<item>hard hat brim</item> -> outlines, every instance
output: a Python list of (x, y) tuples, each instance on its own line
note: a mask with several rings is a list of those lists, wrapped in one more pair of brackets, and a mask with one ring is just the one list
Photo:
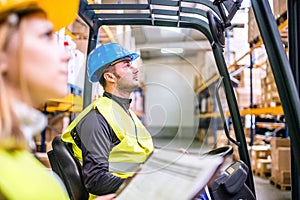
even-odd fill
[(71, 24), (76, 18), (78, 12), (79, 2), (78, 0), (63, 0), (65, 1), (57, 0), (20, 0), (8, 0), (4, 2), (6, 3), (0, 3), (0, 15), (5, 14), (7, 14), (24, 10), (29, 9), (34, 7), (42, 9), (46, 14), (48, 20), (52, 22), (54, 26), (54, 30), (56, 31)]

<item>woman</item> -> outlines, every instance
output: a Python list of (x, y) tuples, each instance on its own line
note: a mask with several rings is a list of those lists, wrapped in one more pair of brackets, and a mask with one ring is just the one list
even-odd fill
[[(68, 195), (58, 182), (28, 150), (34, 145), (32, 138), (34, 134), (39, 133), (47, 123), (45, 116), (34, 108), (38, 107), (49, 98), (65, 97), (67, 90), (67, 64), (70, 59), (70, 55), (57, 42), (57, 37), (54, 32), (67, 25), (75, 19), (78, 7), (78, 1), (72, 0), (58, 1), (60, 0), (0, 0), (0, 92), (0, 194), (0, 199), (69, 199)], [(99, 199), (112, 199), (115, 195), (109, 195)]]

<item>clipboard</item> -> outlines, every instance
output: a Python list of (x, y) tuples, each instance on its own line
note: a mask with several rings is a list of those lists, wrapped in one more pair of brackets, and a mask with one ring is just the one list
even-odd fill
[(214, 176), (224, 161), (223, 157), (219, 155), (209, 155), (189, 154), (178, 152), (173, 150), (155, 149), (145, 162), (138, 168), (133, 177), (130, 178), (123, 183), (117, 192), (116, 200), (121, 200), (161, 200), (170, 199), (191, 200), (198, 196), (201, 192), (205, 190), (206, 186)]

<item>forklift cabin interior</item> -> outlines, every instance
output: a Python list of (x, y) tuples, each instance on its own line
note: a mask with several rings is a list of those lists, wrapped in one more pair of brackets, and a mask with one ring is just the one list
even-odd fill
[[(81, 0), (80, 3), (79, 15), (89, 27), (88, 49), (87, 53), (91, 52), (96, 46), (99, 28), (104, 25), (114, 25), (157, 26), (187, 28), (196, 30), (204, 34), (210, 44), (220, 77), (219, 83), (224, 89), (235, 135), (236, 141), (229, 136), (228, 128), (225, 120), (223, 117), (224, 130), (228, 139), (237, 146), (240, 159), (247, 169), (244, 182), (255, 197), (255, 189), (251, 165), (238, 106), (224, 57), (225, 31), (231, 25), (231, 21), (241, 5), (242, 0), (180, 0), (176, 1), (172, 0), (150, 0), (145, 4), (90, 4), (85, 0)], [(292, 177), (292, 199), (300, 199), (299, 180), (300, 182), (300, 163), (295, 160), (299, 158), (300, 144), (299, 128), (300, 120), (300, 106), (298, 93), (289, 61), (284, 50), (274, 17), (273, 16), (268, 1), (253, 0), (252, 5), (257, 22), (268, 54), (282, 104), (289, 132), (291, 145)], [(91, 101), (92, 86), (87, 77), (87, 72), (84, 84), (84, 93), (83, 106), (86, 107)], [(186, 7), (184, 3), (189, 3), (200, 4), (202, 8), (190, 7)], [(175, 7), (178, 9), (170, 10), (153, 7), (156, 5), (165, 6), (166, 8)], [(222, 117), (223, 116), (219, 95), (216, 96)], [(292, 46), (290, 46), (292, 52), (297, 54), (297, 50)], [(116, 12), (117, 10), (130, 11), (120, 13)], [(293, 39), (297, 38), (295, 33)], [(241, 163), (238, 167), (242, 167)]]

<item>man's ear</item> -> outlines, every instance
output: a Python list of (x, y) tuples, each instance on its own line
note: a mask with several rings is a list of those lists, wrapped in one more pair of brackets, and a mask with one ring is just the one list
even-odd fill
[(7, 69), (7, 57), (5, 53), (4, 52), (0, 52), (0, 72), (1, 74), (5, 72)]
[(103, 74), (105, 80), (106, 80), (110, 82), (115, 82), (115, 75), (113, 73), (107, 72)]

